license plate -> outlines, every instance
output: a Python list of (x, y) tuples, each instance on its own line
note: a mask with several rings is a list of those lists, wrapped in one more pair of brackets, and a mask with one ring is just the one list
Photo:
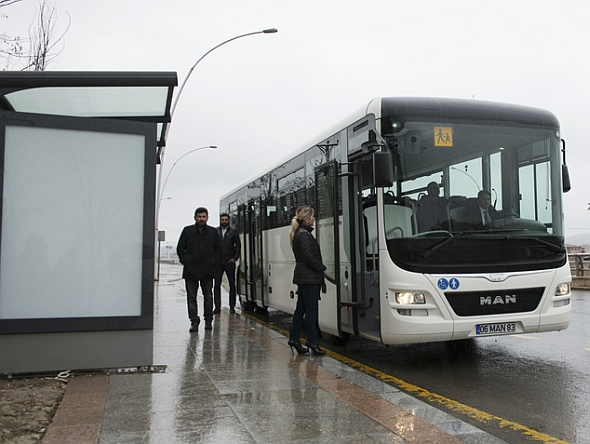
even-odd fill
[(476, 325), (476, 335), (493, 334), (516, 333), (516, 323), (513, 322), (509, 323), (487, 324)]

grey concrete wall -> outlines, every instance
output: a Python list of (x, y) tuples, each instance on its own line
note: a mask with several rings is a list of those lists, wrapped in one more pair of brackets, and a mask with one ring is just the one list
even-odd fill
[(79, 332), (0, 335), (0, 373), (4, 374), (48, 372), (58, 372), (66, 370), (86, 370), (148, 366), (153, 365), (153, 330), (128, 330), (122, 331)]

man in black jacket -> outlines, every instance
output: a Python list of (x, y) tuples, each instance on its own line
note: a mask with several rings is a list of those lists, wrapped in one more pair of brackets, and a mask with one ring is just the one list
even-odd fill
[(205, 330), (212, 330), (213, 308), (213, 299), (212, 290), (215, 273), (215, 264), (221, 259), (221, 239), (216, 229), (207, 225), (208, 217), (208, 209), (200, 207), (195, 210), (195, 224), (185, 227), (182, 232), (177, 247), (177, 253), (180, 261), (183, 265), (183, 276), (187, 293), (188, 316), (191, 322), (190, 332), (197, 332), (200, 321), (197, 305), (197, 291), (200, 284), (204, 299), (204, 308)]
[(474, 202), (470, 199), (468, 199), (465, 205), (466, 215), (467, 220), (470, 225), (470, 229), (482, 230), (483, 229), (489, 229), (496, 214), (496, 210), (491, 204), (491, 194), (486, 190), (482, 190), (478, 193), (476, 202)]
[(219, 314), (221, 310), (221, 284), (224, 272), (226, 274), (229, 286), (229, 297), (230, 313), (235, 313), (236, 295), (236, 286), (235, 279), (236, 261), (239, 259), (241, 246), (240, 242), (239, 235), (233, 228), (229, 226), (229, 215), (223, 212), (220, 216), (220, 226), (216, 228), (221, 239), (221, 260), (216, 264), (215, 273), (214, 302), (215, 308), (213, 314)]

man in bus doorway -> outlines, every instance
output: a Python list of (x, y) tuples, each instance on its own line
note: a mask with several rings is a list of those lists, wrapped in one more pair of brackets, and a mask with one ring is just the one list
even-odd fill
[(183, 265), (183, 274), (187, 295), (188, 316), (191, 322), (190, 332), (196, 332), (200, 323), (197, 305), (197, 291), (200, 285), (204, 300), (203, 308), (206, 330), (212, 330), (213, 308), (213, 281), (215, 274), (215, 264), (221, 260), (221, 240), (216, 228), (207, 225), (208, 217), (208, 209), (200, 207), (195, 210), (195, 224), (184, 227), (177, 246), (177, 253), (180, 261)]
[(233, 228), (229, 226), (229, 215), (223, 212), (220, 216), (220, 226), (216, 228), (221, 239), (221, 260), (216, 264), (215, 273), (214, 302), (214, 309), (213, 314), (219, 314), (221, 311), (221, 285), (224, 272), (227, 277), (229, 288), (229, 299), (230, 313), (235, 313), (236, 295), (236, 286), (235, 279), (236, 263), (240, 256), (240, 252), (241, 246), (238, 233)]

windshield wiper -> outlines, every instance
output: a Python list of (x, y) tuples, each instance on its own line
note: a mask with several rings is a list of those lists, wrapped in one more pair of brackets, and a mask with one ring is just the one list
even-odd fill
[(420, 256), (422, 258), (426, 258), (446, 244), (460, 236), (461, 236), (465, 233), (464, 231), (458, 233), (453, 236), (448, 238), (428, 249), (421, 253)]
[(547, 248), (556, 253), (564, 254), (567, 252), (566, 248), (559, 246), (549, 242), (537, 237), (533, 237), (529, 238), (525, 238), (520, 238), (523, 239), (531, 239), (537, 242), (546, 246)]
[[(506, 237), (506, 239), (532, 240), (547, 247), (547, 248), (556, 253), (564, 254), (568, 251), (565, 248), (544, 240), (536, 236), (526, 237)], [(509, 232), (528, 232), (528, 229), (508, 229), (504, 230), (495, 230), (496, 233)]]
[[(424, 251), (420, 255), (421, 258), (426, 258), (445, 245), (455, 239), (467, 233), (471, 234), (480, 233), (494, 234), (501, 232), (518, 232), (527, 231), (529, 230), (515, 229), (508, 229), (504, 230), (485, 230), (463, 231), (456, 234), (455, 235), (444, 240), (430, 248)], [(535, 236), (526, 237), (504, 237), (507, 239), (532, 240), (547, 247), (550, 250), (556, 253), (564, 254), (568, 251), (563, 247), (559, 246)]]

